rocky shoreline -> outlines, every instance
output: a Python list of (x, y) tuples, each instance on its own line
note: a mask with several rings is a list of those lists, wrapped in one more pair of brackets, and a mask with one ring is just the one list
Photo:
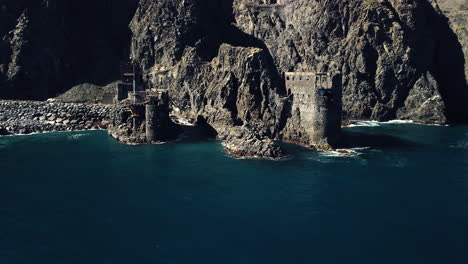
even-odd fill
[(49, 101), (44, 102), (40, 101), (20, 101), (0, 100), (0, 135), (24, 134), (48, 132), (63, 131), (85, 130), (94, 129), (106, 129), (109, 123), (109, 117), (115, 107), (109, 105), (86, 104), (66, 103), (61, 103)]
[[(119, 112), (119, 106), (112, 105), (74, 103), (64, 103), (53, 101), (28, 101), (0, 100), (0, 135), (15, 135), (64, 131), (90, 130), (93, 129), (108, 129), (110, 135), (119, 141), (128, 144), (129, 140), (124, 140), (128, 135), (123, 136), (115, 131), (121, 131), (112, 125), (115, 118), (115, 113)], [(284, 156), (283, 151), (273, 140), (256, 136), (255, 133), (244, 127), (233, 127), (217, 135), (218, 140), (222, 141), (225, 150), (232, 156), (246, 158), (267, 158), (278, 159)], [(183, 128), (180, 127), (175, 135), (179, 134)], [(140, 132), (140, 136), (144, 136), (144, 132)], [(143, 138), (140, 143), (144, 143)]]
[[(116, 116), (120, 109), (118, 105), (89, 104), (79, 103), (64, 103), (53, 101), (26, 101), (0, 100), (0, 135), (11, 135), (67, 131), (89, 130), (94, 129), (107, 129), (112, 137), (126, 145), (130, 142), (144, 144), (144, 127), (139, 128), (140, 133), (137, 133), (133, 136), (140, 136), (141, 140), (127, 140), (129, 136), (124, 126), (116, 126), (115, 122)], [(253, 128), (246, 125), (242, 126), (220, 127), (216, 130), (212, 128), (208, 129), (206, 125), (196, 123), (192, 125), (198, 127), (197, 132), (206, 138), (210, 134), (214, 134), (219, 141), (221, 141), (226, 152), (235, 157), (243, 158), (278, 159), (284, 158), (286, 154), (274, 140), (264, 136), (259, 136), (260, 133)], [(173, 122), (177, 129), (173, 129), (175, 137), (181, 133), (188, 126), (179, 124), (177, 117)], [(344, 126), (352, 126), (356, 124), (344, 124)], [(287, 142), (289, 141), (283, 139), (279, 141)], [(288, 142), (296, 144), (297, 142)]]

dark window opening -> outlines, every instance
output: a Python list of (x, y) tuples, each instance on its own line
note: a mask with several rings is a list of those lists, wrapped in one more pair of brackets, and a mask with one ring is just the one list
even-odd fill
[(323, 96), (331, 98), (332, 97), (332, 93), (330, 89), (319, 89), (318, 92), (319, 92), (319, 96)]

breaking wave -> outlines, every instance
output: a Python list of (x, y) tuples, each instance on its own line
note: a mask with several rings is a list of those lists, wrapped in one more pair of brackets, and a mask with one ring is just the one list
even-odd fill
[(352, 122), (348, 125), (344, 126), (345, 127), (378, 127), (380, 126), (380, 122), (374, 121), (350, 121)]
[(368, 147), (359, 147), (357, 148), (349, 148), (339, 149), (332, 151), (321, 152), (322, 157), (323, 156), (330, 157), (354, 157), (359, 156), (364, 154), (364, 152), (363, 151), (371, 149)]
[(87, 136), (87, 134), (81, 133), (80, 134), (76, 134), (68, 136), (67, 138), (71, 140), (76, 140), (81, 138), (85, 136)]
[(362, 156), (368, 152), (373, 150), (369, 147), (357, 147), (355, 148), (351, 148), (339, 149), (332, 151), (321, 151), (316, 153), (312, 156), (308, 157), (308, 159), (323, 163), (347, 162), (351, 162), (356, 160), (360, 160), (365, 161), (365, 160)]
[(188, 120), (183, 118), (173, 118), (172, 121), (177, 124), (185, 126), (190, 126), (192, 127), (196, 125), (192, 123)]
[(411, 120), (392, 120), (383, 122), (377, 121), (369, 121), (351, 120), (349, 124), (342, 127), (378, 127), (382, 125), (391, 124), (413, 124), (417, 125), (436, 126), (447, 126), (449, 125), (433, 124), (424, 124), (415, 122)]

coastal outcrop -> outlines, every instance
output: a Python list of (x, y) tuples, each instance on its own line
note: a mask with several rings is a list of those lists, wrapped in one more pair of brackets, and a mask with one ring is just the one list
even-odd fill
[[(108, 130), (110, 135), (120, 142), (128, 144), (148, 144), (161, 143), (176, 139), (183, 130), (180, 125), (177, 124), (167, 116), (167, 120), (157, 120), (154, 125), (159, 127), (152, 128), (147, 119), (146, 121), (145, 104), (135, 105), (130, 109), (128, 105), (116, 105), (113, 111), (110, 115)], [(153, 133), (158, 134), (153, 136), (152, 140), (148, 138), (148, 129), (152, 129)]]
[[(337, 71), (343, 74), (343, 107), (345, 119), (371, 119), (383, 121), (393, 119), (411, 119), (418, 122), (433, 122), (442, 123), (467, 119), (467, 109), (462, 105), (468, 94), (463, 72), (463, 57), (461, 47), (443, 15), (428, 1), (295, 1), (250, 1), (236, 0), (234, 9), (237, 26), (265, 44), (272, 57), (279, 72), (296, 71)], [(415, 97), (410, 97), (410, 102), (406, 102), (410, 93), (419, 91), (421, 86), (435, 94), (440, 93), (441, 97), (432, 97), (420, 96), (417, 104), (411, 104)], [(404, 114), (399, 114), (400, 108), (405, 108)], [(423, 104), (428, 107), (422, 109), (418, 106)], [(425, 111), (424, 116), (419, 113)]]
[(107, 105), (79, 104), (74, 104), (51, 102), (27, 101), (16, 101), (0, 100), (0, 134), (23, 134), (58, 131), (66, 131), (96, 129), (106, 129), (109, 123), (110, 116), (114, 111), (114, 107)]
[[(60, 1), (56, 0), (38, 1), (19, 0), (15, 1), (1, 1), (0, 48), (0, 97), (17, 98), (45, 98), (75, 86), (76, 93), (64, 94), (59, 100), (67, 101), (73, 99), (73, 94), (82, 94), (90, 100), (102, 101), (104, 94), (94, 91), (117, 79), (119, 61), (129, 56), (142, 68), (143, 84), (149, 88), (169, 90), (171, 107), (177, 115), (187, 119), (204, 120), (225, 142), (226, 149), (249, 156), (280, 155), (273, 140), (289, 142), (325, 149), (330, 147), (331, 138), (316, 146), (308, 135), (308, 112), (321, 111), (298, 102), (301, 97), (287, 91), (285, 73), (322, 73), (340, 77), (340, 111), (344, 120), (355, 119), (370, 119), (384, 121), (395, 119), (412, 120), (416, 122), (442, 124), (468, 121), (468, 110), (465, 105), (468, 95), (464, 50), (466, 56), (466, 22), (459, 13), (465, 8), (461, 1), (455, 0), (460, 10), (446, 0), (401, 1), (397, 0), (316, 1), (302, 0), (198, 0)], [(121, 127), (118, 138), (123, 138), (129, 120), (124, 118), (114, 126)], [(255, 144), (242, 144), (239, 136), (254, 140)], [(133, 15), (129, 33), (127, 25)], [(131, 41), (130, 52), (126, 51)]]
[[(114, 110), (112, 114), (110, 115), (109, 134), (117, 140), (117, 141), (128, 144), (143, 144), (147, 143), (145, 132), (145, 122), (140, 121), (134, 122), (132, 117), (132, 113), (128, 111), (125, 106), (117, 106)], [(138, 109), (140, 115), (144, 115), (144, 105)]]
[(222, 140), (224, 148), (232, 155), (237, 157), (248, 158), (262, 158), (277, 159), (281, 158), (285, 156), (285, 154), (278, 144), (272, 140), (266, 137), (262, 137), (251, 128), (244, 126), (237, 126), (228, 131), (224, 131), (224, 132), (218, 135), (218, 139)]
[(294, 97), (286, 92), (284, 73), (289, 72), (324, 72), (342, 74), (343, 119), (371, 119), (383, 121), (394, 119), (409, 119), (417, 122), (442, 124), (468, 120), (467, 110), (463, 103), (468, 97), (464, 71), (462, 47), (434, 1), (345, 1), (331, 0), (325, 1), (287, 0), (267, 1), (262, 0), (250, 1), (239, 0), (229, 1), (156, 1), (142, 0), (130, 26), (133, 33), (131, 55), (140, 64), (149, 85), (169, 89), (174, 107), (183, 115), (195, 118), (202, 117), (220, 134), (225, 134), (247, 124), (258, 137), (304, 144), (301, 128), (303, 116), (294, 114)]

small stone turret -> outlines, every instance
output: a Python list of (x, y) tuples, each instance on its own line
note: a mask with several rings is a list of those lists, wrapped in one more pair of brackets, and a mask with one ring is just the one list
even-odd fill
[(167, 141), (175, 138), (180, 131), (176, 125), (171, 120), (169, 115), (170, 111), (169, 98), (167, 90), (161, 89), (153, 89), (147, 92), (144, 98), (139, 98), (135, 103), (132, 99), (127, 99), (116, 105), (116, 110), (111, 119), (112, 121), (109, 127), (109, 131), (112, 136), (122, 142), (136, 144), (149, 144)]
[(146, 133), (146, 137), (147, 143), (152, 143), (154, 142), (166, 140), (168, 136), (167, 134), (169, 130), (170, 121), (169, 112), (169, 99), (167, 91), (159, 91), (154, 95), (148, 96), (148, 100), (146, 106), (145, 121)]
[(342, 95), (341, 74), (303, 72), (300, 73), (294, 72), (285, 73), (286, 87), (288, 93), (292, 99), (292, 106), (293, 110), (297, 111), (300, 118), (300, 123), (307, 138), (305, 141), (307, 145), (322, 149), (330, 149), (339, 141), (341, 132), (341, 118), (342, 104), (341, 99)]

